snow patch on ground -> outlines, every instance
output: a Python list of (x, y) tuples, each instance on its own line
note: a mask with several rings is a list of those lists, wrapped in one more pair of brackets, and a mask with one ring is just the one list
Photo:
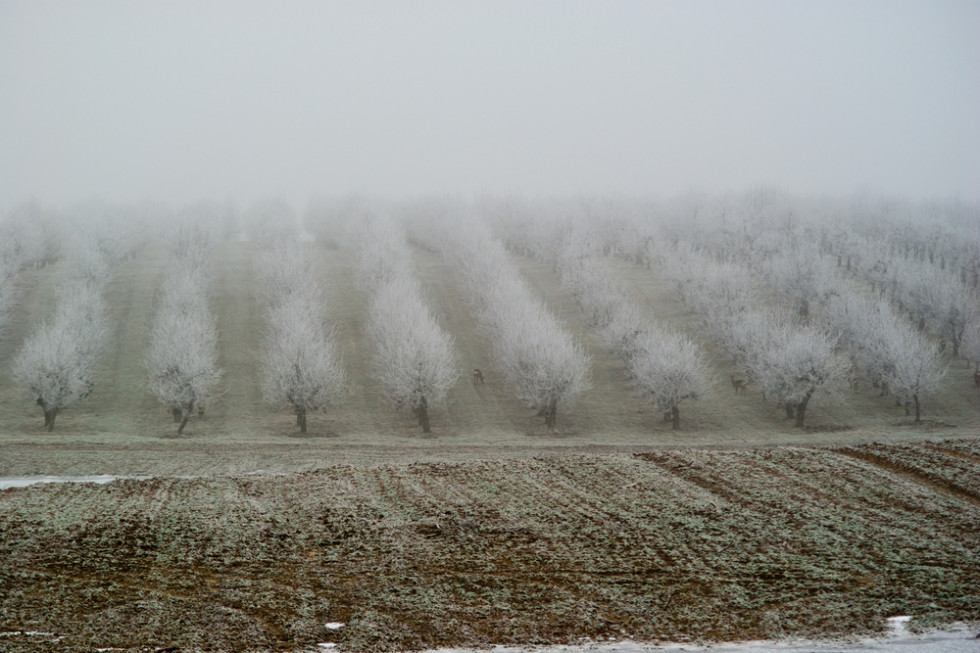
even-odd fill
[(13, 477), (0, 477), (0, 490), (26, 487), (31, 485), (47, 483), (87, 483), (104, 484), (119, 480), (146, 480), (152, 477), (146, 476), (91, 475), (93, 476), (35, 476)]
[[(521, 647), (496, 646), (491, 649), (494, 653), (738, 653), (913, 653), (980, 653), (980, 634), (965, 625), (915, 636), (905, 628), (910, 617), (896, 617), (888, 620), (890, 632), (885, 638), (843, 642), (805, 641), (756, 641), (705, 645), (687, 644), (654, 644), (629, 641), (597, 642), (573, 646)], [(479, 653), (476, 649), (445, 648), (433, 650), (428, 653)]]
[(909, 634), (908, 623), (912, 617), (909, 616), (895, 616), (887, 619), (889, 634), (894, 637), (900, 637)]
[(0, 637), (12, 637), (16, 636), (37, 637), (55, 637), (54, 633), (37, 631), (9, 631), (7, 632), (0, 632)]

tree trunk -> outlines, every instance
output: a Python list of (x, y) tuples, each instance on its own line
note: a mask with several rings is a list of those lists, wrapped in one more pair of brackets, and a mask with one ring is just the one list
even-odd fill
[(679, 430), (680, 426), (680, 418), (679, 407), (675, 405), (671, 408), (672, 428), (674, 430)]
[(915, 413), (915, 423), (920, 423), (921, 409), (919, 399), (916, 393), (913, 398)]
[(177, 431), (177, 435), (181, 435), (184, 429), (190, 418), (190, 411), (185, 411), (182, 421), (181, 421)]
[(423, 396), (415, 410), (419, 425), (421, 426), (423, 433), (427, 434), (431, 433), (430, 422), (427, 407), (427, 399)]
[(804, 418), (808, 402), (813, 392), (806, 394), (803, 400), (796, 406), (796, 416), (795, 427), (802, 428), (804, 425)]
[(557, 406), (557, 400), (551, 400), (547, 407), (544, 409), (545, 422), (548, 429), (554, 431), (556, 426)]
[(297, 425), (299, 426), (301, 434), (307, 434), (307, 415), (305, 409), (297, 409)]
[(44, 421), (47, 432), (52, 432), (54, 428), (55, 420), (58, 412), (58, 408), (54, 408), (50, 409), (44, 408)]

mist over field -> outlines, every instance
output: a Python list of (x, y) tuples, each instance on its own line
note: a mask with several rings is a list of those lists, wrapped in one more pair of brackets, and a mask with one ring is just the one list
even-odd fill
[(394, 2), (123, 2), (78, 3), (46, 0), (0, 4), (0, 207), (34, 198), (59, 205), (95, 197), (124, 202), (152, 199), (182, 204), (203, 199), (232, 199), (244, 205), (272, 196), (302, 207), (312, 197), (356, 192), (391, 197), (443, 194), (595, 195), (672, 196), (693, 190), (714, 193), (769, 184), (791, 193), (839, 195), (859, 191), (914, 197), (980, 199), (980, 77), (979, 8), (973, 2), (737, 2)]

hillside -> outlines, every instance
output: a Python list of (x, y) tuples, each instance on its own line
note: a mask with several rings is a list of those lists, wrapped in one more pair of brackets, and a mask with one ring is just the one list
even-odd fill
[[(513, 456), (536, 450), (599, 451), (685, 445), (742, 446), (782, 443), (859, 442), (969, 436), (979, 433), (980, 397), (964, 361), (951, 360), (941, 391), (927, 400), (923, 424), (913, 426), (902, 410), (866, 383), (839, 403), (811, 407), (807, 429), (796, 429), (750, 385), (747, 395), (735, 395), (729, 382), (730, 361), (706, 342), (716, 384), (708, 396), (687, 406), (678, 432), (633, 394), (620, 360), (606, 351), (551, 267), (535, 259), (511, 255), (512, 261), (533, 291), (585, 347), (592, 360), (593, 388), (570, 406), (559, 406), (557, 433), (547, 432), (540, 417), (520, 403), (495, 371), (485, 337), (477, 325), (465, 289), (440, 255), (414, 246), (412, 253), (416, 276), (440, 324), (454, 337), (461, 374), (446, 408), (432, 411), (433, 436), (423, 438), (409, 410), (397, 411), (385, 402), (371, 374), (371, 344), (364, 334), (368, 296), (357, 280), (350, 255), (329, 241), (308, 244), (315, 254), (325, 290), (327, 320), (336, 328), (351, 390), (345, 403), (324, 414), (311, 417), (309, 437), (299, 438), (291, 414), (262, 401), (259, 372), (264, 318), (262, 301), (257, 292), (257, 242), (226, 241), (218, 244), (213, 261), (215, 279), (211, 295), (219, 331), (219, 362), (224, 371), (222, 393), (179, 439), (167, 413), (148, 391), (143, 363), (154, 302), (167, 262), (164, 246), (152, 245), (116, 267), (106, 293), (112, 331), (91, 396), (61, 413), (55, 432), (44, 433), (40, 412), (9, 377), (10, 361), (27, 334), (52, 313), (63, 261), (20, 274), (17, 303), (0, 347), (0, 475), (67, 473), (220, 474), (246, 471), (307, 469), (336, 462), (395, 462), (403, 459)], [(655, 266), (651, 269), (608, 257), (621, 283), (650, 316), (697, 339), (692, 319)], [(474, 385), (468, 372), (477, 366), (486, 372), (486, 384)]]

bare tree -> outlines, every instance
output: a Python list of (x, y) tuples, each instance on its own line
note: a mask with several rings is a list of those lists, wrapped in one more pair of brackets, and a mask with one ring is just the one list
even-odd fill
[(18, 383), (25, 386), (37, 405), (43, 410), (45, 428), (52, 432), (58, 412), (87, 397), (94, 388), (94, 371), (105, 340), (106, 332), (104, 303), (97, 287), (83, 282), (70, 283), (63, 293), (63, 300), (53, 321), (43, 325), (27, 339), (14, 361), (13, 374)]
[(374, 359), (374, 372), (389, 399), (397, 406), (407, 405), (411, 407), (424, 433), (431, 433), (429, 408), (443, 404), (449, 391), (459, 378), (452, 337), (441, 329), (427, 308), (415, 283), (404, 275), (381, 285), (376, 292), (370, 309), (369, 330), (376, 349)]

